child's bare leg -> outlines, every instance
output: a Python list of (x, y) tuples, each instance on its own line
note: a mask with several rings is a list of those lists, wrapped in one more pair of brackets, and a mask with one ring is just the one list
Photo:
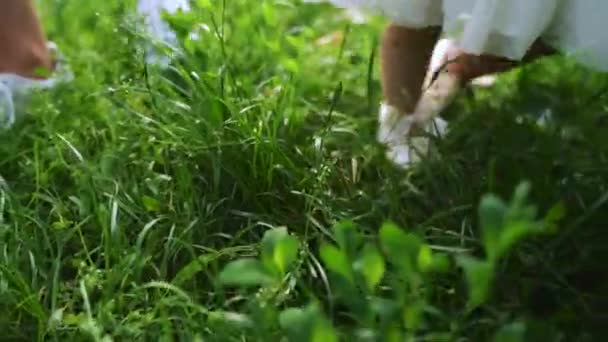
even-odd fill
[[(387, 105), (381, 108), (378, 136), (380, 141), (388, 144), (388, 157), (402, 167), (416, 161), (428, 146), (428, 140), (411, 137), (418, 134), (421, 128), (430, 128), (426, 125), (449, 103), (463, 85), (478, 77), (506, 71), (522, 63), (529, 62), (555, 52), (540, 42), (533, 45), (523, 61), (517, 62), (490, 55), (475, 56), (461, 52), (454, 42), (447, 42), (445, 61), (459, 57), (454, 63), (450, 63), (429, 88), (422, 89), (423, 83), (429, 80), (427, 72), (433, 51), (440, 35), (440, 30), (436, 28), (417, 30), (390, 25), (386, 30), (382, 46), (382, 82), (385, 101)], [(445, 122), (437, 118), (434, 122), (440, 133), (445, 130)], [(415, 153), (411, 148), (417, 144)]]
[(431, 28), (415, 29), (402, 27), (392, 24), (385, 30), (381, 48), (381, 73), (384, 102), (380, 109), (379, 117), (378, 140), (388, 146), (387, 154), (388, 158), (397, 164), (404, 167), (419, 159), (419, 154), (428, 148), (428, 138), (421, 142), (419, 138), (412, 138), (419, 133), (419, 128), (414, 123), (412, 114), (416, 108), (418, 100), (421, 95), (421, 89), (432, 54), (441, 32), (441, 28)]
[(387, 104), (396, 108), (402, 113), (410, 113), (414, 110), (421, 93), (421, 88), (434, 47), (438, 40), (441, 32), (441, 28), (433, 28), (413, 29), (390, 24), (384, 32), (381, 49), (381, 74), (384, 99)]
[(52, 63), (50, 54), (47, 48), (46, 39), (35, 11), (33, 0), (5, 0), (1, 2), (0, 17), (0, 73), (14, 73), (22, 76), (34, 78), (40, 77), (37, 72), (39, 68), (43, 68), (47, 70), (52, 70)]

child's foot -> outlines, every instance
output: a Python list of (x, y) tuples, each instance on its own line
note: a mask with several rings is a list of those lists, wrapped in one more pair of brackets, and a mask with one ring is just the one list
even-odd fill
[(27, 96), (35, 89), (40, 89), (51, 88), (59, 83), (72, 81), (73, 76), (72, 72), (54, 43), (50, 42), (47, 45), (54, 62), (54, 68), (48, 77), (32, 78), (9, 72), (0, 73), (0, 128), (10, 128), (16, 120), (17, 113), (21, 110), (21, 105), (27, 100)]
[(442, 136), (447, 130), (447, 122), (439, 117), (435, 117), (425, 124), (420, 124), (412, 114), (405, 114), (401, 113), (395, 108), (386, 104), (382, 104), (379, 113), (379, 125), (377, 137), (378, 141), (386, 145), (387, 148), (386, 157), (398, 166), (402, 168), (407, 168), (418, 162), (433, 152), (433, 147), (431, 143), (431, 138), (427, 135)]
[[(428, 135), (440, 136), (446, 133), (448, 128), (447, 122), (438, 116), (453, 100), (462, 88), (463, 84), (462, 79), (459, 74), (444, 68), (445, 63), (457, 48), (453, 40), (441, 39), (436, 45), (431, 58), (427, 74), (424, 81), (422, 94), (413, 113), (406, 114), (400, 113), (397, 109), (383, 104), (380, 110), (379, 121), (378, 140), (388, 146), (387, 157), (397, 165), (406, 168), (419, 161), (434, 151)], [(473, 79), (472, 85), (483, 87), (491, 87), (495, 81), (495, 75), (483, 75), (482, 78)]]

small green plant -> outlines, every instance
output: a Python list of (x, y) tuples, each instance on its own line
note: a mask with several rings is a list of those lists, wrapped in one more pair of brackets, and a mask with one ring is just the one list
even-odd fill
[(266, 326), (270, 330), (279, 327), (293, 341), (337, 341), (336, 333), (330, 323), (324, 316), (318, 304), (312, 303), (304, 308), (289, 308), (277, 313), (274, 308), (279, 302), (280, 293), (284, 290), (285, 281), (298, 257), (299, 252), (298, 239), (288, 234), (287, 229), (283, 227), (266, 231), (260, 243), (260, 255), (258, 259), (246, 258), (233, 261), (228, 264), (218, 276), (218, 280), (223, 286), (250, 287), (254, 286), (260, 288), (254, 300), (249, 302), (249, 306), (253, 311), (258, 313), (258, 317), (249, 317), (234, 313), (214, 313), (215, 321), (249, 322), (240, 326), (260, 337), (268, 338), (275, 335), (273, 331), (264, 331), (259, 328)]
[(537, 212), (536, 207), (527, 203), (530, 187), (529, 182), (523, 182), (516, 189), (510, 202), (506, 203), (501, 199), (492, 194), (485, 195), (479, 204), (478, 217), (485, 258), (476, 258), (466, 255), (461, 255), (456, 258), (457, 263), (463, 268), (469, 288), (469, 310), (473, 309), (484, 303), (490, 295), (492, 285), (498, 264), (502, 258), (512, 249), (515, 244), (526, 238), (537, 235), (552, 232), (556, 222), (563, 217), (563, 207), (561, 203), (557, 205), (541, 220), (536, 220)]
[(248, 286), (275, 286), (281, 283), (289, 268), (296, 259), (298, 254), (298, 240), (294, 237), (288, 234), (286, 228), (277, 228), (266, 232), (261, 242), (260, 250), (260, 259), (249, 258), (237, 260), (228, 264), (224, 270), (220, 273), (219, 278), (220, 282), (227, 285)]
[[(339, 322), (329, 323), (317, 299), (305, 308), (286, 308), (277, 314), (280, 333), (294, 341), (331, 341), (337, 339), (336, 330), (370, 340), (392, 341), (413, 340), (421, 334), (440, 340), (456, 338), (454, 329), (441, 332), (444, 327), (434, 322), (450, 316), (441, 312), (441, 308), (433, 304), (433, 294), (439, 290), (435, 281), (437, 277), (456, 272), (456, 266), (462, 267), (468, 288), (467, 312), (487, 303), (490, 298), (494, 276), (501, 259), (519, 242), (527, 238), (547, 232), (564, 213), (557, 205), (543, 220), (537, 220), (536, 208), (526, 202), (530, 188), (529, 183), (522, 183), (516, 188), (513, 198), (507, 203), (491, 193), (482, 198), (479, 207), (479, 221), (485, 258), (477, 258), (467, 254), (450, 255), (435, 251), (417, 234), (405, 230), (393, 223), (385, 223), (375, 237), (364, 237), (356, 224), (351, 221), (338, 222), (332, 229), (333, 242), (321, 242), (319, 250), (320, 258), (328, 274), (333, 296), (328, 299), (343, 310), (339, 315), (347, 318), (349, 330), (339, 329)], [(259, 259), (240, 259), (227, 264), (219, 279), (223, 285), (246, 287), (278, 288), (298, 256), (298, 241), (287, 233), (285, 228), (268, 230), (262, 239)], [(520, 321), (506, 325), (496, 333), (495, 341), (523, 341), (526, 325)], [(259, 296), (252, 301), (260, 301)]]

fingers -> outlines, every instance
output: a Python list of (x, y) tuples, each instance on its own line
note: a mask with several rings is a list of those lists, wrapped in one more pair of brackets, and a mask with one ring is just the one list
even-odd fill
[(454, 45), (450, 46), (444, 58), (445, 69), (450, 73), (457, 75), (464, 83), (468, 83), (474, 79), (488, 75), (496, 74), (508, 71), (523, 64), (530, 63), (540, 58), (557, 53), (554, 49), (543, 43), (539, 40), (532, 45), (528, 52), (521, 61), (517, 61), (502, 57), (487, 54), (479, 55), (470, 54), (464, 52)]
[(448, 54), (445, 67), (448, 73), (455, 75), (465, 84), (476, 78), (486, 75), (499, 73), (507, 71), (518, 65), (518, 62), (501, 57), (489, 55), (476, 55), (465, 53), (459, 50)]

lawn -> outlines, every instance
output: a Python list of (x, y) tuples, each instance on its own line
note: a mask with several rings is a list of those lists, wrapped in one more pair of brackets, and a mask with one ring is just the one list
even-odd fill
[(184, 48), (167, 69), (146, 62), (150, 40), (140, 32), (132, 1), (53, 0), (40, 5), (47, 33), (65, 54), (76, 77), (71, 83), (34, 95), (22, 120), (2, 137), (0, 148), (0, 319), (1, 341), (338, 341), (595, 341), (602, 337), (608, 320), (608, 210), (608, 77), (576, 65), (567, 57), (554, 57), (501, 76), (495, 88), (466, 92), (443, 114), (453, 124), (449, 134), (436, 143), (441, 155), (405, 172), (385, 161), (383, 147), (375, 142), (376, 114), (380, 100), (376, 48), (384, 20), (370, 16), (365, 24), (353, 23), (343, 12), (321, 4), (306, 4), (293, 0), (197, 0), (193, 11), (168, 17)]

